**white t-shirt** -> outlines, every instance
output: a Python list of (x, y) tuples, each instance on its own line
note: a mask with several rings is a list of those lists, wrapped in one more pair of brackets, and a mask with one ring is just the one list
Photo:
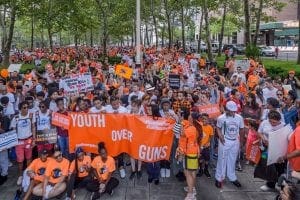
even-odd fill
[(217, 122), (217, 127), (221, 129), (222, 134), (224, 134), (224, 137), (225, 139), (234, 140), (238, 139), (239, 135), (240, 129), (244, 128), (244, 121), (242, 116), (238, 114), (235, 114), (234, 117), (228, 116), (225, 113), (218, 117)]
[(15, 103), (15, 96), (11, 93), (7, 93), (4, 95), (0, 94), (0, 100), (3, 96), (7, 96), (9, 98), (9, 102), (13, 104)]
[(138, 96), (138, 99), (141, 100), (145, 93), (140, 91), (136, 92), (137, 93), (134, 92), (130, 93), (128, 99), (129, 105), (131, 102), (131, 97), (134, 96)]
[(269, 121), (268, 119), (263, 121), (262, 121), (258, 129), (258, 132), (264, 135), (264, 136), (267, 141), (269, 137), (269, 133), (273, 131), (275, 131), (285, 126), (285, 123), (284, 122), (280, 122), (280, 124), (276, 126), (272, 126)]
[(3, 115), (6, 116), (14, 115), (15, 113), (14, 105), (10, 102), (6, 105), (8, 106), (3, 107)]
[(35, 114), (31, 114), (28, 112), (29, 113), (25, 116), (21, 116), (23, 115), (19, 114), (12, 119), (11, 124), (11, 128), (16, 129), (18, 137), (18, 139), (24, 139), (28, 138), (32, 136), (32, 125), (33, 127), (36, 120), (36, 119), (34, 115)]
[(111, 105), (107, 105), (105, 108), (106, 112), (109, 113), (115, 113), (113, 112), (122, 113), (128, 113), (128, 111), (125, 107), (121, 106), (119, 106), (117, 110), (114, 110)]
[(58, 110), (58, 108), (56, 102), (52, 100), (51, 102), (50, 100), (49, 109), (53, 112), (57, 112)]
[(272, 97), (277, 99), (277, 95), (276, 94), (278, 90), (277, 88), (272, 87), (271, 91), (269, 88), (265, 88), (262, 90), (264, 99), (266, 102), (268, 98)]
[(98, 109), (94, 106), (95, 107), (91, 107), (89, 111), (89, 113), (100, 113), (104, 111), (106, 111), (105, 107), (102, 106), (100, 110)]
[(37, 126), (37, 130), (39, 131), (41, 130), (50, 129), (51, 127), (51, 115), (49, 110), (45, 113), (40, 112), (42, 111), (38, 111), (36, 115)]

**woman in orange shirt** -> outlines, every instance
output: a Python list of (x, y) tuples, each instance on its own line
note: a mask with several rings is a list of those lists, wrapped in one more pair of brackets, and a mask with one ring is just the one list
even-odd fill
[(91, 167), (91, 157), (86, 155), (85, 154), (81, 147), (80, 147), (76, 149), (75, 155), (75, 159), (71, 162), (69, 170), (69, 174), (67, 190), (67, 198), (71, 200), (71, 199), (75, 199), (75, 189), (84, 187), (88, 184), (87, 183), (91, 181), (89, 174)]
[(183, 123), (182, 121), (183, 129), (179, 139), (179, 144), (178, 153), (184, 156), (184, 167), (185, 171), (184, 171), (186, 178), (187, 184), (188, 186), (184, 188), (187, 193), (185, 200), (196, 200), (196, 187), (195, 189), (196, 181), (196, 173), (198, 169), (199, 165), (198, 163), (198, 159), (200, 155), (200, 135), (202, 135), (202, 129), (200, 124), (195, 120), (198, 119), (198, 113), (191, 113), (186, 109), (182, 110)]
[(106, 193), (110, 195), (114, 194), (113, 193), (113, 189), (117, 187), (119, 185), (119, 181), (115, 177), (111, 177), (116, 168), (115, 163), (115, 159), (110, 156), (107, 155), (107, 151), (104, 143), (100, 142), (98, 145), (98, 150), (99, 154), (100, 155), (95, 157), (91, 164), (92, 168), (92, 172), (94, 179), (87, 184), (87, 190), (93, 193), (91, 197), (92, 200), (99, 199), (101, 194)]

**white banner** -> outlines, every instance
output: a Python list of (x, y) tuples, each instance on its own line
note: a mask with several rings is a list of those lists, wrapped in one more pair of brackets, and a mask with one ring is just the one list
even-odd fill
[(7, 132), (6, 133), (0, 134), (0, 151), (16, 146), (18, 143), (18, 139), (17, 134), (15, 130)]
[(267, 165), (270, 165), (277, 162), (278, 158), (282, 156), (286, 155), (288, 147), (289, 138), (290, 134), (292, 134), (293, 131), (290, 125), (287, 125), (276, 131), (270, 132), (269, 135), (268, 155)]
[(23, 64), (10, 64), (8, 68), (8, 72), (15, 72), (13, 71), (19, 72), (22, 65)]
[(78, 74), (62, 78), (60, 81), (59, 86), (60, 89), (63, 89), (65, 94), (68, 95), (75, 95), (81, 93), (79, 92), (84, 92), (91, 91), (94, 89), (92, 79), (92, 77), (90, 73), (86, 73), (82, 74)]

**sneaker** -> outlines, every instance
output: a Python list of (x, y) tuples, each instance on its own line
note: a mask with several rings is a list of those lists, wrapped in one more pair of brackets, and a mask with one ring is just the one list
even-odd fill
[(203, 173), (203, 169), (199, 169), (199, 170), (196, 176), (199, 177), (201, 177), (202, 176), (204, 172)]
[(20, 186), (22, 184), (23, 176), (19, 176), (17, 181), (17, 185)]
[(129, 178), (131, 181), (135, 176), (136, 172), (131, 172), (131, 174)]
[(261, 190), (265, 192), (272, 191), (272, 188), (271, 188), (266, 185), (264, 185), (260, 187), (260, 191)]
[[(193, 194), (196, 195), (197, 194), (196, 189), (197, 188), (193, 187)], [(185, 188), (184, 186), (184, 191), (187, 192), (188, 192), (188, 186), (186, 186)]]
[(140, 179), (142, 176), (142, 171), (138, 171), (137, 174), (137, 179)]
[(114, 192), (112, 189), (111, 192), (108, 192), (109, 195), (112, 196)]
[(166, 169), (165, 168), (161, 168), (160, 170), (160, 174), (162, 178), (166, 178)]
[(220, 182), (216, 180), (215, 182), (215, 186), (218, 188), (222, 188), (222, 182)]
[(211, 178), (211, 176), (207, 168), (206, 170), (205, 168), (204, 173), (205, 174), (207, 178)]
[(123, 180), (126, 176), (125, 168), (124, 170), (123, 168), (119, 170), (120, 174), (120, 176)]
[(240, 188), (241, 186), (240, 182), (237, 180), (230, 182), (237, 187)]
[(159, 179), (155, 179), (157, 180), (154, 180), (154, 184), (157, 185), (159, 184)]
[(148, 178), (148, 183), (152, 183), (153, 179), (152, 178)]
[(98, 192), (93, 192), (91, 196), (90, 200), (93, 200), (100, 199), (100, 193)]
[(12, 162), (9, 161), (8, 163), (8, 167), (12, 167), (13, 166)]
[(166, 175), (166, 178), (169, 178), (170, 176), (170, 169), (166, 169), (166, 173), (165, 171)]
[(0, 179), (0, 185), (3, 185), (7, 180), (7, 174), (6, 176), (2, 176), (1, 174)]
[(187, 195), (184, 200), (197, 200), (195, 195), (192, 193), (187, 193)]
[(238, 171), (242, 171), (243, 170), (240, 163), (239, 163), (237, 164), (236, 165), (236, 170)]

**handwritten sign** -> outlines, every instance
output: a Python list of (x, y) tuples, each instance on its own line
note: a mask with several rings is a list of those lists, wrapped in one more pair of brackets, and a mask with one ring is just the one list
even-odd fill
[(81, 74), (77, 74), (65, 77), (64, 77), (60, 80), (59, 87), (61, 89), (63, 89), (65, 94), (71, 96), (69, 95), (74, 95), (78, 94), (82, 92), (86, 92), (91, 91), (94, 89), (92, 79), (92, 77), (90, 73), (85, 73)]
[(15, 130), (7, 132), (6, 133), (0, 134), (0, 151), (16, 146), (18, 143), (18, 139), (17, 134)]
[(250, 61), (248, 59), (245, 59), (241, 60), (235, 60), (234, 67), (236, 71), (237, 67), (241, 67), (242, 72), (243, 71), (247, 71), (250, 65)]
[(69, 116), (65, 115), (55, 112), (53, 112), (52, 115), (52, 125), (60, 127), (65, 129), (69, 129), (70, 121), (70, 120)]
[(218, 104), (208, 104), (210, 105), (199, 106), (198, 109), (200, 113), (206, 113), (208, 114), (210, 118), (216, 118), (221, 114)]
[(130, 79), (133, 73), (133, 69), (125, 66), (123, 65), (117, 65), (115, 69), (116, 76), (117, 75), (121, 77), (128, 79)]
[(180, 87), (180, 76), (176, 74), (169, 74), (169, 84), (170, 88), (175, 89), (179, 89)]
[(55, 144), (57, 141), (57, 133), (56, 129), (45, 129), (47, 130), (37, 131), (36, 136), (36, 144)]

